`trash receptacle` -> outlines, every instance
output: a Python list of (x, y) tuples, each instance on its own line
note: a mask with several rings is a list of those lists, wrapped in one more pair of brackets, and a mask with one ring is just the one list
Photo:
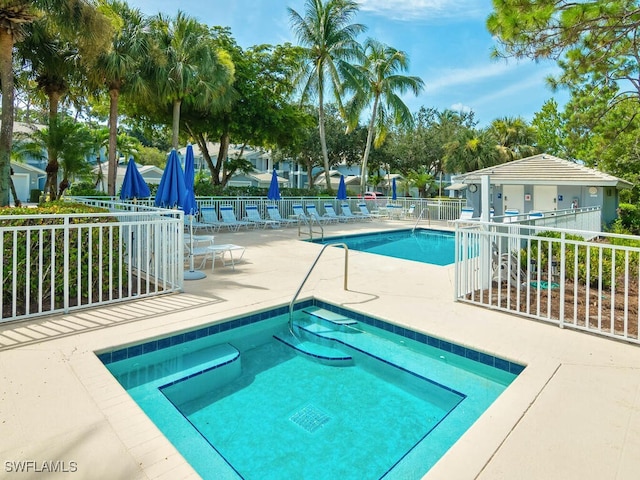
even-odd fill
[(34, 203), (38, 203), (40, 199), (40, 196), (42, 192), (38, 189), (31, 189), (30, 192), (29, 202)]

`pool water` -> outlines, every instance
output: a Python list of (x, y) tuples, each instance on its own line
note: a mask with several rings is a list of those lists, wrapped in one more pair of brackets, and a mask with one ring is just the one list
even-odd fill
[[(268, 479), (293, 478), (316, 479), (420, 479), (507, 387), (524, 367), (517, 364), (314, 300), (299, 303), (293, 322), (298, 326), (296, 337), (289, 332), (286, 309), (279, 309), (99, 355), (114, 376), (204, 479)], [(325, 320), (327, 311), (358, 321), (352, 325), (339, 325)]]
[(322, 240), (312, 240), (313, 242), (322, 244), (338, 242), (345, 243), (349, 249), (420, 262), (443, 266), (452, 264), (455, 260), (455, 235), (451, 232), (434, 230), (416, 229), (415, 231), (409, 230), (400, 230), (334, 237), (326, 238)]

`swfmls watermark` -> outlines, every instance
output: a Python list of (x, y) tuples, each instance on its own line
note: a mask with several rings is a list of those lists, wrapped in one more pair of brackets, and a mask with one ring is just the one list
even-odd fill
[(10, 460), (4, 462), (4, 472), (9, 473), (74, 473), (78, 471), (78, 463), (74, 461), (56, 460), (22, 460), (14, 461)]

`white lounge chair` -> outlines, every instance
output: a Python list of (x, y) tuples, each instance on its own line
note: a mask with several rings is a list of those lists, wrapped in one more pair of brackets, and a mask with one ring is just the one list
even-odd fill
[(324, 206), (325, 212), (325, 216), (328, 218), (334, 219), (339, 222), (346, 222), (351, 220), (353, 219), (348, 218), (342, 214), (338, 215), (335, 211), (333, 205), (329, 203), (325, 203)]
[(292, 207), (294, 214), (298, 220), (300, 222), (307, 223), (311, 222), (311, 218), (306, 214), (302, 205), (298, 204), (293, 204)]
[(219, 209), (222, 220), (223, 225), (227, 226), (230, 231), (237, 231), (241, 227), (245, 227), (247, 228), (252, 225), (255, 227), (255, 225), (250, 222), (246, 221), (240, 221), (236, 219), (235, 213), (231, 205), (220, 205)]
[(505, 209), (504, 214), (503, 223), (508, 223), (517, 221), (520, 213), (521, 212), (517, 209)]
[(369, 211), (365, 203), (359, 203), (358, 206), (360, 210), (363, 217), (372, 219), (375, 218), (381, 218), (385, 217), (385, 215), (374, 213), (369, 212)]
[(261, 225), (264, 229), (268, 225), (272, 227), (272, 228), (276, 228), (280, 226), (280, 222), (272, 220), (263, 219), (260, 215), (257, 205), (246, 205), (245, 209), (247, 216), (247, 221), (254, 223), (256, 227)]
[(205, 231), (210, 233), (214, 233), (218, 227), (212, 224), (203, 222), (197, 220), (195, 215), (184, 215), (184, 222), (185, 232), (189, 233), (192, 229), (195, 231)]
[(196, 259), (200, 258), (200, 266), (194, 269), (201, 270), (205, 267), (207, 260), (210, 256), (213, 262), (214, 257), (213, 252), (208, 248), (214, 244), (214, 235), (193, 235), (185, 234), (184, 239), (185, 261), (190, 261), (192, 256), (195, 264)]
[(471, 220), (475, 218), (473, 215), (474, 215), (474, 208), (472, 207), (464, 207), (461, 209), (461, 213), (459, 219), (460, 220)]
[(320, 224), (337, 223), (338, 220), (325, 215), (321, 216), (318, 212), (314, 204), (307, 204), (306, 207), (308, 215), (316, 222)]
[(539, 211), (535, 211), (533, 210), (528, 213), (528, 218), (534, 220), (543, 218), (544, 216), (543, 212)]
[(278, 222), (282, 225), (288, 226), (289, 225), (298, 225), (298, 219), (283, 218), (280, 213), (278, 207), (275, 205), (267, 205), (267, 212), (270, 219), (274, 221)]
[(367, 216), (367, 217), (362, 215), (361, 213), (355, 214), (352, 212), (348, 203), (342, 203), (341, 206), (342, 215), (347, 218), (354, 221), (367, 220), (371, 221), (372, 219), (373, 218)]
[(200, 208), (201, 222), (205, 224), (209, 225), (215, 230), (219, 230), (223, 225), (223, 223), (219, 221), (217, 213), (213, 206), (204, 206)]

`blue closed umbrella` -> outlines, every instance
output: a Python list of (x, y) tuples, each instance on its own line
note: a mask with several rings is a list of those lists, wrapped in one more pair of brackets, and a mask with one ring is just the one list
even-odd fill
[(397, 198), (396, 177), (395, 179), (395, 176), (392, 180), (392, 200), (396, 200)]
[(174, 148), (169, 155), (155, 198), (155, 206), (160, 207), (171, 208), (183, 206), (187, 196), (184, 175), (177, 152)]
[(145, 198), (150, 196), (150, 190), (137, 168), (134, 160), (130, 157), (126, 170), (120, 193), (120, 199), (124, 200), (129, 199)]
[(194, 154), (192, 145), (188, 144), (186, 150), (184, 176), (185, 186), (187, 190), (187, 195), (182, 205), (181, 205), (186, 215), (193, 215), (197, 214), (198, 210), (197, 204), (195, 198), (194, 188), (195, 168)]
[(346, 186), (344, 178), (344, 175), (341, 175), (339, 185), (337, 192), (337, 197), (335, 197), (339, 200), (347, 200), (347, 195)]
[(270, 185), (267, 196), (268, 199), (273, 201), (280, 200), (281, 196), (280, 194), (277, 174), (275, 168), (274, 168)]

